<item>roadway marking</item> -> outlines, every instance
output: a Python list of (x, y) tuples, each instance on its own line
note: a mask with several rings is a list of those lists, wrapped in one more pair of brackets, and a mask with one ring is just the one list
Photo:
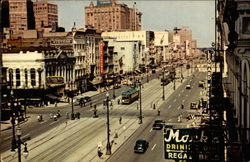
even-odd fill
[(176, 99), (174, 99), (174, 102), (176, 102)]
[(29, 132), (28, 134), (27, 134), (21, 137), (24, 138), (28, 136), (30, 136)]
[(149, 132), (150, 132), (154, 129), (151, 128)]
[(57, 122), (53, 122), (48, 125), (52, 125), (56, 123)]
[(152, 152), (156, 146), (156, 145), (155, 143), (151, 150)]
[(171, 108), (171, 105), (169, 105), (168, 109)]
[(6, 140), (12, 137), (13, 136), (10, 136), (5, 138), (2, 140)]

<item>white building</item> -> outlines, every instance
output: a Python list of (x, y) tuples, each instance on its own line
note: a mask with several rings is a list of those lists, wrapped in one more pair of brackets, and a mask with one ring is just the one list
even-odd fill
[(45, 89), (46, 83), (45, 85), (46, 80), (45, 75), (45, 64), (43, 54), (36, 51), (34, 52), (29, 52), (23, 53), (21, 50), (20, 53), (5, 53), (1, 56), (3, 56), (3, 67), (7, 67), (6, 77), (7, 81), (8, 82), (12, 82), (12, 87), (13, 89), (34, 88), (39, 88), (44, 87)]
[(104, 38), (115, 38), (117, 42), (118, 41), (140, 41), (141, 43), (141, 45), (139, 51), (140, 51), (139, 58), (141, 58), (141, 60), (138, 60), (138, 62), (141, 66), (145, 66), (149, 64), (152, 57), (153, 59), (154, 57), (152, 50), (151, 52), (150, 46), (151, 46), (154, 39), (154, 33), (151, 31), (127, 31), (123, 32), (103, 32), (101, 36)]
[(114, 67), (114, 72), (122, 74), (135, 71), (136, 70), (140, 70), (140, 66), (142, 58), (141, 57), (141, 41), (124, 41), (118, 40), (114, 38), (105, 38), (104, 36), (104, 41), (107, 41), (109, 47), (114, 47), (114, 54), (115, 54), (113, 59)]

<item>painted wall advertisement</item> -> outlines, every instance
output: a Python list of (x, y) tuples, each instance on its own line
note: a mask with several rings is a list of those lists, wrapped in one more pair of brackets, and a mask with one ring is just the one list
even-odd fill
[(164, 153), (165, 159), (170, 159), (186, 161), (223, 161), (223, 148), (224, 150), (223, 142), (223, 138), (218, 136), (219, 134), (220, 133), (214, 131), (210, 131), (207, 129), (179, 129), (165, 128), (164, 131)]

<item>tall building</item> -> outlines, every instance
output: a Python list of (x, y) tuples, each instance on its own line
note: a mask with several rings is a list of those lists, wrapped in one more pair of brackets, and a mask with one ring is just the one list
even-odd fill
[(34, 21), (33, 6), (33, 2), (30, 0), (9, 0), (9, 14), (10, 28), (11, 34), (18, 34), (22, 33), (22, 31), (30, 29), (34, 29)]
[(103, 31), (136, 31), (141, 30), (141, 17), (142, 13), (136, 10), (135, 4), (133, 8), (129, 8), (126, 4), (120, 4), (116, 3), (116, 0), (99, 0), (96, 6), (91, 2), (89, 6), (85, 7), (85, 22), (86, 26), (92, 26), (96, 29)]
[(57, 27), (58, 21), (58, 8), (57, 4), (53, 2), (43, 1), (35, 1), (33, 5), (34, 9), (35, 23), (35, 27), (37, 30), (41, 30), (44, 27)]

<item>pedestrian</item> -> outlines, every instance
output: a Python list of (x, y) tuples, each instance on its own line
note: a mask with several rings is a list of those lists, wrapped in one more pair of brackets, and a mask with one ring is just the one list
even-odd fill
[(120, 99), (118, 99), (117, 103), (118, 101), (118, 106), (120, 103)]
[(94, 109), (96, 109), (96, 105), (94, 105)]
[(122, 124), (122, 117), (120, 117), (119, 120), (119, 124)]
[(90, 106), (92, 109), (92, 102), (90, 102)]
[(154, 103), (153, 105), (153, 109), (156, 109), (156, 105)]
[(158, 109), (158, 116), (160, 116), (160, 109)]
[(182, 103), (181, 105), (181, 109), (184, 109), (184, 105)]
[(66, 112), (66, 119), (69, 119), (69, 114), (70, 113)]
[(139, 103), (138, 100), (136, 101), (137, 105), (137, 111), (139, 107)]
[(57, 107), (57, 102), (55, 102), (55, 107)]
[(100, 147), (98, 147), (97, 154), (98, 152), (98, 156), (100, 159), (103, 154)]

